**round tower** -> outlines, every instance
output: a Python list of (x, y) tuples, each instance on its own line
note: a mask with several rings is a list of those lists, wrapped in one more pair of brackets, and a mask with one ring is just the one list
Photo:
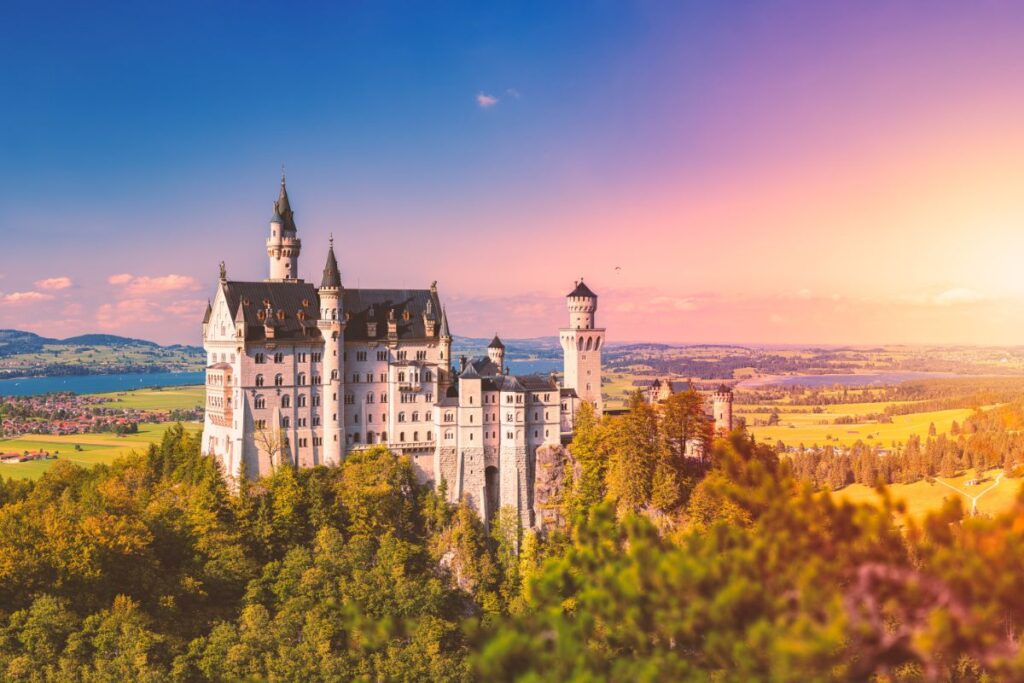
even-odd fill
[(570, 315), (570, 328), (577, 329), (589, 329), (594, 327), (597, 307), (597, 296), (586, 286), (582, 278), (576, 283), (576, 287), (567, 297), (567, 304)]
[(291, 208), (286, 189), (285, 177), (282, 172), (280, 194), (273, 206), (273, 213), (270, 223), (270, 234), (266, 243), (269, 260), (269, 280), (298, 281), (298, 260), (301, 249), (301, 241), (297, 236), (297, 230), (294, 220), (294, 213)]
[(713, 414), (715, 431), (721, 433), (726, 434), (732, 431), (733, 427), (733, 418), (732, 414), (733, 402), (733, 394), (731, 389), (723, 383), (715, 391), (712, 396), (713, 404)]
[(339, 465), (343, 454), (343, 446), (341, 426), (343, 422), (342, 405), (344, 369), (343, 364), (344, 329), (345, 325), (341, 293), (342, 289), (340, 274), (333, 249), (333, 236), (330, 243), (321, 286), (318, 291), (320, 302), (320, 318), (318, 323), (324, 342), (322, 365), (321, 403), (322, 409), (321, 429), (322, 439), (322, 465)]
[(499, 373), (503, 371), (504, 365), (505, 346), (496, 334), (488, 346), (487, 351), (489, 359), (498, 367)]
[(597, 308), (597, 295), (585, 285), (582, 278), (575, 283), (575, 287), (566, 297), (569, 314), (569, 327), (560, 330), (560, 342), (563, 348), (564, 362), (563, 387), (575, 390), (578, 397), (591, 403), (600, 417), (603, 410), (601, 352), (604, 342), (605, 329), (595, 327), (595, 315)]

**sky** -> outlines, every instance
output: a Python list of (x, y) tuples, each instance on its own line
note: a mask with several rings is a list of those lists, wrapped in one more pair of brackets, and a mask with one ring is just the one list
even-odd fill
[(581, 276), (599, 296), (598, 320), (613, 341), (797, 344), (1021, 344), (1024, 329), (1024, 4), (1004, 2), (742, 2), (290, 3), (278, 2), (70, 3), (5, 0), (0, 38), (0, 326), (59, 337), (94, 331), (198, 345), (205, 302), (214, 294), (221, 259), (233, 280), (267, 277), (266, 235), (283, 163), (301, 240), (300, 275), (318, 283), (331, 233), (347, 287), (426, 287), (436, 280), (455, 335), (517, 337), (549, 336), (568, 320), (563, 297)]

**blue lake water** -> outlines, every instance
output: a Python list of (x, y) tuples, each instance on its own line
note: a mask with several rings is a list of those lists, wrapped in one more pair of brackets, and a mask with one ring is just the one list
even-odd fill
[(49, 377), (29, 378), (0, 380), (0, 395), (17, 396), (28, 396), (56, 392), (101, 393), (160, 386), (178, 386), (204, 384), (204, 372), (180, 372), (178, 373), (151, 373)]
[(739, 383), (738, 388), (755, 388), (759, 386), (790, 386), (797, 385), (811, 387), (824, 387), (838, 385), (850, 387), (859, 387), (877, 385), (891, 385), (906, 381), (957, 377), (956, 373), (913, 371), (890, 371), (884, 372), (857, 374), (838, 374), (816, 375), (784, 376), (746, 380)]
[(552, 372), (562, 372), (563, 368), (563, 362), (559, 359), (539, 359), (535, 360), (525, 360), (521, 361), (513, 360), (507, 360), (506, 364), (508, 365), (511, 373), (519, 375), (536, 374), (548, 374)]

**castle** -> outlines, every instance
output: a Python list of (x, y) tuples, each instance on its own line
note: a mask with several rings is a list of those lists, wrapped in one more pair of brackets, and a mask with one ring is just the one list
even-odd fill
[(583, 400), (601, 412), (601, 355), (606, 330), (594, 326), (598, 296), (580, 280), (566, 298), (570, 320), (558, 333), (564, 356), (564, 380), (560, 386), (550, 375), (512, 375), (505, 363), (505, 347), (496, 335), (484, 357), (452, 361), (449, 321), (435, 282), (427, 289), (354, 289), (343, 286), (331, 239), (319, 288), (298, 277), (301, 243), (283, 176), (278, 198), (274, 203), (266, 245), (270, 277), (260, 282), (230, 281), (222, 262), (218, 287), (203, 319), (203, 341), (208, 361), (206, 372), (206, 412), (201, 451), (219, 460), (228, 479), (263, 476), (285, 463), (300, 467), (339, 464), (347, 454), (382, 443), (395, 453), (410, 456), (421, 482), (445, 483), (450, 501), (466, 499), (487, 521), (503, 506), (513, 507), (526, 527), (538, 523), (534, 489), (538, 451), (560, 448), (572, 438), (576, 415)]

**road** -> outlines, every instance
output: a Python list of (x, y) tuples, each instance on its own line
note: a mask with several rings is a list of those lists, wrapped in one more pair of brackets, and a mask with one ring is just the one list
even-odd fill
[(974, 496), (972, 496), (966, 492), (936, 477), (935, 481), (965, 497), (971, 501), (971, 512), (972, 516), (977, 515), (977, 502), (982, 496), (998, 486), (1005, 473), (999, 473), (994, 481), (991, 485)]

